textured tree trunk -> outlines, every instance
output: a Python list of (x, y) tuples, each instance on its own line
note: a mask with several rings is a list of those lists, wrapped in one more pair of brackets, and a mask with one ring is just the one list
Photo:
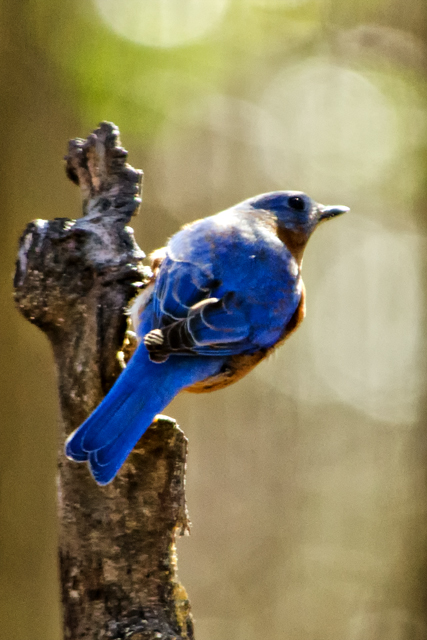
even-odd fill
[(162, 418), (152, 425), (138, 444), (116, 480), (106, 487), (98, 487), (85, 466), (68, 461), (63, 454), (65, 437), (82, 423), (102, 399), (121, 371), (117, 353), (122, 349), (127, 324), (125, 309), (136, 290), (147, 282), (150, 273), (142, 265), (143, 254), (134, 241), (132, 230), (127, 225), (139, 207), (142, 173), (126, 164), (127, 152), (119, 146), (117, 127), (109, 123), (103, 123), (88, 139), (71, 141), (67, 161), (67, 176), (81, 187), (83, 198), (83, 217), (76, 220), (57, 218), (51, 221), (37, 220), (29, 224), (21, 239), (15, 278), (16, 303), (24, 316), (46, 333), (52, 345), (57, 369), (61, 416), (59, 448), (58, 506), (60, 525), (59, 555), (64, 617), (64, 637), (71, 639), (131, 638), (135, 640), (193, 638), (193, 627), (187, 595), (176, 576), (175, 537), (188, 529), (184, 484), (186, 457), (186, 439), (173, 420)]

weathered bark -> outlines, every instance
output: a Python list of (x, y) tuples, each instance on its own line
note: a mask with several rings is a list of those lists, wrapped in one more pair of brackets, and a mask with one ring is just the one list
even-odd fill
[(58, 501), (60, 525), (59, 557), (64, 611), (64, 636), (71, 639), (131, 638), (139, 640), (193, 638), (193, 627), (187, 596), (176, 575), (175, 537), (188, 529), (184, 487), (186, 439), (173, 420), (165, 418), (158, 421), (144, 435), (115, 481), (106, 487), (99, 487), (90, 476), (87, 467), (67, 460), (63, 454), (64, 440), (96, 407), (121, 371), (117, 355), (122, 346), (126, 328), (126, 307), (138, 287), (144, 286), (149, 275), (142, 265), (143, 254), (134, 241), (132, 229), (126, 226), (139, 206), (142, 174), (126, 164), (127, 153), (119, 145), (117, 127), (103, 122), (88, 139), (71, 141), (66, 165), (68, 177), (81, 187), (83, 198), (83, 217), (76, 220), (58, 219), (30, 223), (21, 238), (15, 278), (16, 302), (24, 316), (46, 333), (52, 345), (57, 368), (61, 415)]

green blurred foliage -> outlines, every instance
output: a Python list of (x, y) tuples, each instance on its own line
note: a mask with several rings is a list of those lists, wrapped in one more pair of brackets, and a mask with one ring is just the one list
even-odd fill
[(61, 3), (35, 0), (27, 3), (26, 16), (32, 35), (43, 53), (57, 69), (57, 81), (66, 85), (76, 98), (72, 106), (83, 122), (89, 126), (101, 117), (123, 122), (121, 130), (150, 139), (155, 136), (163, 120), (174, 106), (225, 87), (229, 90), (237, 75), (249, 72), (254, 59), (267, 55), (299, 55), (319, 37), (321, 2), (305, 2), (302, 8), (267, 10), (239, 3), (232, 4), (225, 19), (215, 31), (197, 43), (172, 49), (150, 48), (124, 39), (113, 33), (100, 20), (94, 5), (84, 0), (66, 0)]

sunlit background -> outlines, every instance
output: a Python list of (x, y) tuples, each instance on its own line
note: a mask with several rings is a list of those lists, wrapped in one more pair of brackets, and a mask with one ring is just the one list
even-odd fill
[(281, 350), (235, 387), (206, 396), (181, 395), (166, 412), (178, 419), (190, 441), (187, 493), (193, 526), (192, 536), (179, 542), (179, 572), (192, 600), (197, 640), (427, 640), (426, 324), (427, 4), (422, 0), (41, 0), (0, 1), (0, 284), (1, 290), (0, 451), (0, 636), (13, 640), (59, 640), (60, 626), (56, 564), (55, 479), (57, 402), (51, 353), (43, 335), (19, 316), (12, 305), (11, 284), (18, 236), (31, 218), (76, 217), (80, 210), (79, 190), (66, 181), (61, 162), (69, 138), (86, 135), (104, 118), (118, 124), (132, 164), (145, 170), (144, 205), (134, 224), (137, 240), (146, 253), (159, 246), (183, 223), (218, 211), (250, 196), (275, 189), (302, 189), (320, 202), (350, 205), (352, 212), (320, 228), (310, 242), (304, 262), (308, 315), (301, 329)]

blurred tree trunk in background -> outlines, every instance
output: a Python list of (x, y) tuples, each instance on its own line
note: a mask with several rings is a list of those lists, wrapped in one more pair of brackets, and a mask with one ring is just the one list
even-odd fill
[[(2, 129), (0, 163), (0, 215), (2, 230), (0, 237), (0, 328), (1, 332), (0, 411), (1, 510), (0, 523), (0, 636), (12, 638), (57, 640), (60, 626), (57, 556), (56, 489), (55, 485), (57, 404), (53, 364), (45, 337), (16, 313), (12, 300), (12, 281), (18, 236), (29, 219), (51, 215), (71, 216), (80, 199), (64, 180), (61, 159), (64, 154), (64, 143), (76, 129), (76, 121), (68, 108), (66, 94), (58, 92), (52, 66), (35, 45), (29, 29), (31, 2), (1, 2), (0, 14), (0, 120)], [(61, 202), (52, 186), (56, 183), (63, 186)]]

